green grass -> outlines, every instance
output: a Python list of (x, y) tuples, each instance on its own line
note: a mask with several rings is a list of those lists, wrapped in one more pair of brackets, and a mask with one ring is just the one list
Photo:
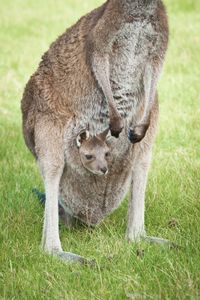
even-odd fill
[[(36, 186), (43, 190), (42, 182), (34, 160), (26, 148), (22, 137), (21, 126), (20, 101), (25, 83), (36, 68), (41, 56), (51, 42), (80, 16), (102, 2), (95, 0), (82, 1), (78, 0), (41, 1), (27, 0), (0, 0), (0, 157), (0, 299), (65, 299), (69, 300), (146, 299), (200, 299), (200, 196), (200, 96), (199, 89), (200, 67), (200, 2), (196, 0), (166, 0), (170, 22), (170, 43), (164, 71), (159, 86), (161, 112), (159, 132), (154, 150), (154, 157), (150, 174), (146, 199), (146, 226), (148, 234), (165, 237), (181, 245), (181, 250), (170, 250), (154, 245), (141, 244), (135, 245), (124, 241), (124, 234), (126, 226), (127, 201), (115, 212), (93, 231), (86, 228), (77, 228), (70, 230), (61, 227), (61, 238), (64, 249), (89, 257), (95, 258), (99, 264), (97, 268), (83, 267), (79, 265), (67, 265), (45, 254), (39, 249), (43, 218), (43, 210), (31, 193), (32, 187)], [(169, 227), (169, 221), (176, 219), (177, 226)], [(138, 250), (144, 250), (144, 257), (137, 256)]]

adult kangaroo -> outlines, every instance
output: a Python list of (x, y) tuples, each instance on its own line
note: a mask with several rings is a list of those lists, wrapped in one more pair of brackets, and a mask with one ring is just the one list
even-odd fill
[[(58, 221), (58, 200), (67, 214), (89, 225), (96, 225), (108, 214), (118, 207), (128, 190), (130, 190), (128, 221), (126, 236), (132, 242), (145, 236), (144, 219), (144, 202), (147, 177), (158, 118), (158, 104), (156, 88), (158, 79), (162, 68), (168, 41), (168, 28), (166, 12), (161, 0), (108, 0), (107, 2), (82, 18), (55, 41), (44, 55), (37, 70), (27, 83), (22, 100), (23, 126), (24, 137), (27, 145), (37, 159), (44, 181), (46, 198), (42, 245), (45, 251), (68, 260), (81, 260), (79, 256), (63, 251), (60, 243)], [(109, 127), (112, 135), (106, 140), (110, 151), (108, 162), (108, 173), (102, 176), (95, 175), (84, 168), (80, 160), (77, 144), (77, 137), (82, 130), (88, 128), (88, 123), (91, 137), (99, 134)]]

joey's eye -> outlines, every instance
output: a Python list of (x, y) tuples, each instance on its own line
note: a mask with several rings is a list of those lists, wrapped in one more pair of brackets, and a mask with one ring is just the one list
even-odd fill
[(110, 156), (110, 152), (106, 152), (105, 155), (105, 157), (109, 157)]
[(89, 160), (93, 159), (93, 156), (91, 155), (85, 155), (86, 159)]

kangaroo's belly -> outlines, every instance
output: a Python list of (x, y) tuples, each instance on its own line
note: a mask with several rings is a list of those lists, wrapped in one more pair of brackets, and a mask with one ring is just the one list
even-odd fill
[[(72, 169), (70, 165), (65, 168), (61, 181), (60, 188), (60, 200), (61, 204), (66, 211), (75, 217), (88, 225), (95, 225), (102, 221), (106, 216), (118, 207), (124, 198), (130, 184), (132, 165), (131, 161), (132, 159), (131, 151), (127, 148), (126, 156), (123, 160), (119, 153), (121, 150), (119, 145), (119, 148), (112, 151), (111, 157), (109, 163), (109, 173), (105, 176), (99, 176), (91, 174), (82, 167), (82, 172), (78, 171), (74, 168)], [(117, 145), (121, 144), (119, 140), (117, 140)]]

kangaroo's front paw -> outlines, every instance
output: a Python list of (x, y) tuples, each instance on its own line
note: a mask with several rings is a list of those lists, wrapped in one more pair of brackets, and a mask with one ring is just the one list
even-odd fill
[(128, 135), (128, 137), (131, 143), (134, 144), (140, 142), (142, 139), (142, 137), (134, 132), (136, 131), (132, 129), (130, 129)]
[(140, 124), (142, 125), (138, 125), (133, 128), (134, 129), (129, 129), (128, 137), (131, 143), (136, 144), (134, 143), (138, 143), (144, 138), (149, 127), (149, 124)]
[(111, 135), (117, 138), (118, 138), (124, 127), (124, 123), (122, 118), (121, 117), (117, 117), (115, 118), (110, 120), (110, 124), (109, 128), (110, 126)]

